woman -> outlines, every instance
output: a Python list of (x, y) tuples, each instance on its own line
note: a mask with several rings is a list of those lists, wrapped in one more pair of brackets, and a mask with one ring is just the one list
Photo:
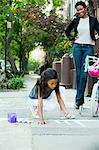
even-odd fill
[[(67, 37), (74, 43), (72, 50), (73, 52), (73, 56), (75, 64), (76, 70), (76, 79), (77, 91), (75, 101), (75, 108), (78, 109), (84, 102), (84, 93), (86, 85), (87, 79), (87, 73), (84, 72), (84, 65), (85, 59), (87, 55), (93, 55), (94, 53), (94, 47), (96, 39), (95, 38), (95, 32), (96, 30), (99, 36), (99, 23), (95, 17), (93, 16), (88, 15), (87, 8), (86, 4), (82, 1), (80, 1), (75, 4), (75, 7), (77, 11), (77, 17), (72, 20), (72, 21), (67, 28), (65, 32)], [(74, 31), (74, 36), (71, 35), (71, 31)]]

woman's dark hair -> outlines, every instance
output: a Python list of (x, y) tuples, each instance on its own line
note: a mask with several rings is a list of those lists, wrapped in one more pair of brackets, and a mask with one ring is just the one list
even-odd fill
[[(46, 90), (47, 85), (47, 81), (51, 80), (52, 79), (58, 79), (58, 77), (57, 73), (54, 69), (50, 68), (47, 68), (46, 70), (41, 73), (41, 76), (39, 80), (38, 80), (36, 85), (39, 85), (40, 87), (40, 96), (43, 96), (44, 90)], [(56, 93), (59, 92), (59, 80), (55, 89)]]
[(80, 1), (79, 1), (75, 4), (75, 8), (78, 8), (76, 7), (80, 5), (83, 6), (85, 8), (88, 6), (84, 3), (86, 2)]

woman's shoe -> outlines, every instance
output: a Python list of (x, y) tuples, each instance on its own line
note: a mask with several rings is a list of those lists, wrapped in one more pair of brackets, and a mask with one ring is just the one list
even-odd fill
[(38, 119), (39, 117), (38, 112), (34, 111), (32, 114), (33, 118)]
[(81, 107), (76, 104), (74, 105), (75, 109), (80, 109), (78, 108)]

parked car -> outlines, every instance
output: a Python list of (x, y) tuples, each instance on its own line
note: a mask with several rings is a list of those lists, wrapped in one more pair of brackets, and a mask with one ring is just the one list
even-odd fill
[[(5, 70), (5, 60), (0, 60), (0, 69)], [(7, 69), (10, 67), (7, 63), (6, 66)]]
[[(10, 65), (6, 64), (6, 77), (9, 79), (13, 77), (13, 75), (11, 71)], [(5, 60), (0, 60), (0, 69), (4, 70), (2, 71), (5, 72)]]

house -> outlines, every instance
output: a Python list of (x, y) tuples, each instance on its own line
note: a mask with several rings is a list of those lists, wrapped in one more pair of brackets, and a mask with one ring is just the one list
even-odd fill
[[(67, 19), (71, 19), (69, 20), (73, 19), (76, 12), (75, 6), (76, 2), (80, 1), (78, 0), (68, 0), (63, 3), (65, 3), (63, 7), (64, 13), (64, 18)], [(85, 1), (87, 0), (82, 0)]]
[[(79, 0), (68, 0), (64, 2), (63, 11), (64, 9), (64, 15), (65, 19), (72, 19), (74, 16), (76, 12), (75, 7), (76, 2), (81, 1)], [(88, 6), (91, 14), (95, 15), (95, 17), (96, 15), (99, 20), (99, 0), (83, 0)]]
[[(92, 11), (94, 16), (95, 15), (97, 18), (99, 22), (99, 0), (92, 0), (90, 1), (89, 2), (89, 8), (93, 8), (91, 9)], [(99, 36), (97, 36), (96, 44), (95, 49), (95, 51), (98, 55), (99, 58)]]

